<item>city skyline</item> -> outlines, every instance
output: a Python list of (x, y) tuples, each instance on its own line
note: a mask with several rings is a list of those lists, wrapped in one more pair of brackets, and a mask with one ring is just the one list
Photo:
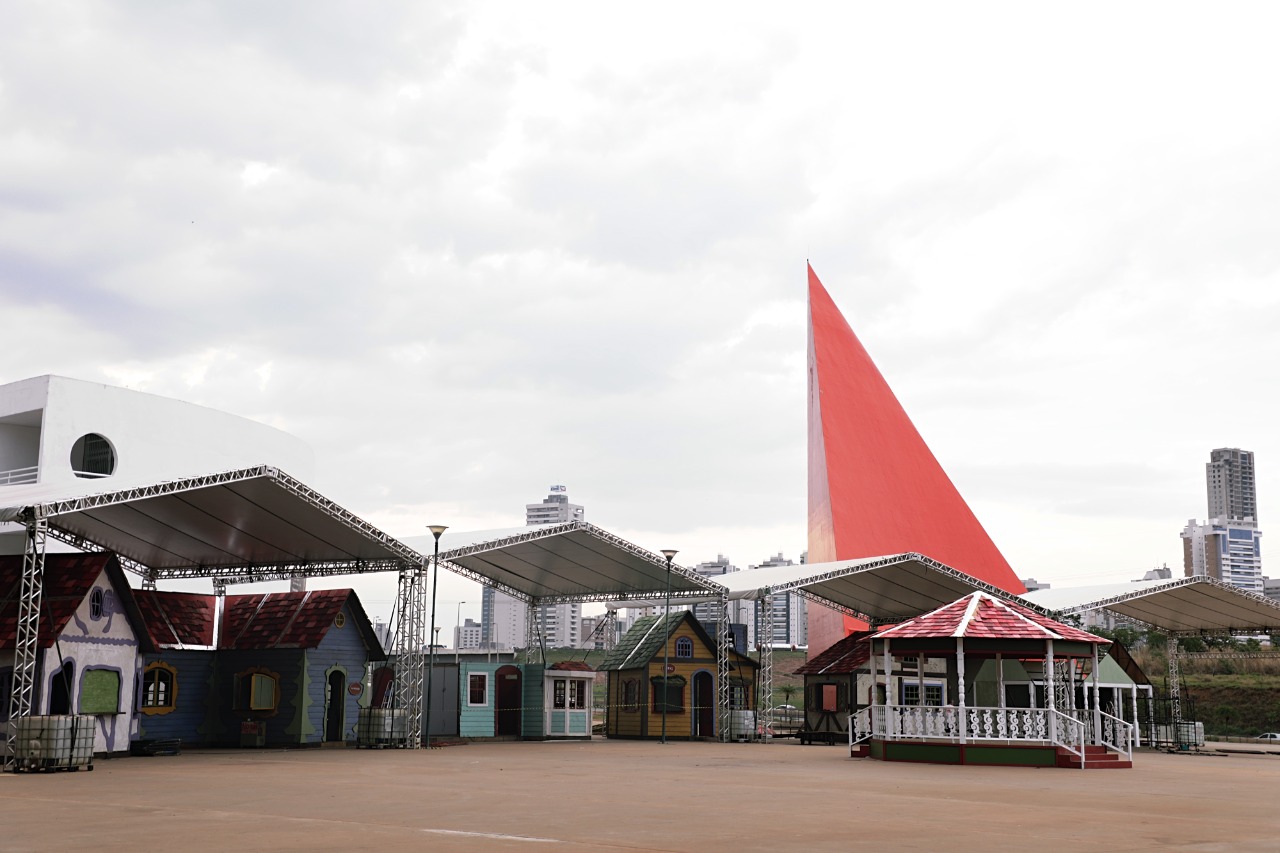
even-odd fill
[[(388, 3), (375, 19), (340, 4), (262, 9), (231, 5), (155, 8), (74, 2), (12, 8), (0, 33), (0, 301), (12, 354), (0, 382), (53, 373), (179, 398), (281, 427), (316, 450), (315, 489), (394, 535), (521, 526), (521, 505), (549, 483), (569, 483), (594, 523), (648, 549), (677, 548), (681, 565), (806, 549), (805, 259), (809, 259), (937, 458), (1017, 575), (1062, 585), (1126, 581), (1154, 565), (1182, 563), (1178, 529), (1204, 506), (1203, 454), (1210, 447), (1246, 447), (1259, 456), (1258, 503), (1280, 493), (1274, 394), (1229, 410), (1191, 403), (1247, 363), (1251, 388), (1280, 385), (1280, 275), (1271, 234), (1280, 192), (1280, 120), (1265, 108), (1280, 62), (1268, 39), (1280, 21), (1278, 9), (1076, 6), (1069, 16), (1038, 8), (808, 6), (781, 16), (771, 5), (712, 6), (631, 15), (615, 7), (439, 6)], [(440, 578), (445, 621), (478, 614), (478, 594), (458, 578)], [(394, 578), (345, 579), (377, 613), (394, 597)]]

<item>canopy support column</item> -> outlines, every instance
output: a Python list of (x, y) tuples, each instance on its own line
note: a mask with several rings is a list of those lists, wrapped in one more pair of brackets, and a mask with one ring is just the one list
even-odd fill
[(996, 657), (997, 675), (998, 707), (1003, 710), (1005, 707), (1005, 695), (1002, 653), (997, 653)]
[(760, 667), (760, 686), (761, 696), (757, 697), (759, 710), (762, 736), (765, 743), (772, 741), (771, 727), (774, 714), (773, 683), (773, 608), (768, 592), (758, 598), (756, 603), (758, 616), (756, 636)]
[[(400, 570), (397, 604), (398, 626), (395, 647), (395, 674), (394, 707), (405, 714), (402, 748), (419, 749), (422, 741), (424, 657), (423, 652), (426, 596), (426, 573), (421, 563)], [(393, 733), (398, 730), (393, 721)]]
[(716, 697), (719, 737), (720, 742), (729, 742), (731, 713), (730, 705), (729, 658), (729, 648), (732, 643), (732, 634), (729, 624), (729, 601), (726, 593), (720, 595), (717, 602), (716, 623), (717, 641), (716, 645), (717, 655), (717, 693)]
[(7, 699), (9, 715), (3, 740), (5, 768), (10, 770), (16, 768), (16, 727), (20, 719), (31, 716), (34, 699), (35, 674), (38, 651), (38, 638), (47, 535), (47, 520), (29, 509), (25, 519), (27, 538), (24, 554), (15, 642), (14, 665), (10, 695)]
[(1174, 729), (1174, 734), (1181, 746), (1181, 734), (1182, 712), (1180, 689), (1181, 682), (1179, 658), (1179, 644), (1178, 637), (1174, 635), (1169, 635), (1167, 641), (1168, 667), (1168, 691), (1170, 700), (1171, 722)]
[(894, 698), (892, 688), (892, 671), (891, 642), (886, 636), (883, 642), (883, 657), (885, 676), (885, 735), (888, 736), (895, 733), (895, 721), (893, 717)]

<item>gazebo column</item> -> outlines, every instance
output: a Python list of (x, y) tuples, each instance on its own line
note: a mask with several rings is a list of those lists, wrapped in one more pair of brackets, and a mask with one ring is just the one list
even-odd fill
[(886, 736), (894, 732), (893, 709), (895, 705), (892, 687), (892, 662), (890, 644), (890, 640), (885, 638), (883, 650), (886, 687), (885, 716), (885, 732)]
[(1093, 655), (1092, 680), (1092, 705), (1094, 725), (1094, 744), (1103, 743), (1102, 732), (1102, 724), (1098, 675), (1099, 665), (1098, 644), (1093, 642), (1092, 647)]
[(965, 679), (965, 662), (963, 637), (956, 637), (957, 661), (958, 689), (958, 705), (960, 717), (959, 725), (960, 743), (965, 745), (967, 736), (967, 723)]
[(1138, 713), (1138, 687), (1136, 681), (1131, 687), (1131, 699), (1133, 715), (1133, 746), (1136, 748), (1141, 746), (1141, 740)]
[(870, 650), (868, 659), (870, 679), (868, 706), (868, 715), (869, 733), (873, 736), (877, 734), (884, 735), (883, 731), (877, 732), (875, 726), (875, 709), (878, 705), (877, 698), (877, 668), (873, 642), (869, 640)]
[(998, 700), (997, 705), (1001, 710), (1005, 709), (1005, 695), (1003, 669), (1002, 653), (996, 653), (997, 679), (997, 686)]
[(1057, 724), (1055, 712), (1055, 684), (1053, 639), (1048, 639), (1046, 643), (1046, 654), (1044, 672), (1046, 687), (1047, 728), (1050, 740), (1054, 743), (1058, 743), (1057, 732)]

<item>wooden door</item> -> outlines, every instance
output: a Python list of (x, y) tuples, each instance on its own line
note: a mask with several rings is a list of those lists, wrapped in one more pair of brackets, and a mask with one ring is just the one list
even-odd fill
[(497, 682), (495, 700), (495, 733), (500, 736), (521, 736), (522, 690), (521, 672), (517, 666), (506, 665), (499, 668), (495, 674)]

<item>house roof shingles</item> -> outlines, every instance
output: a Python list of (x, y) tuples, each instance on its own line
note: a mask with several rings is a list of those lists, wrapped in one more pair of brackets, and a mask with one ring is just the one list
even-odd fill
[(150, 590), (136, 590), (134, 594), (142, 614), (144, 623), (153, 643), (158, 647), (199, 646), (210, 647), (213, 642), (215, 610), (215, 599), (214, 595)]
[(224, 608), (224, 624), (218, 648), (225, 649), (314, 648), (321, 642), (352, 593), (350, 589), (340, 589), (227, 596)]
[(806, 675), (825, 675), (848, 674), (856, 672), (868, 662), (870, 655), (870, 631), (857, 631), (843, 638), (795, 670), (795, 674)]
[(1106, 644), (1110, 641), (1052, 619), (1015, 603), (998, 599), (984, 592), (977, 591), (935, 610), (875, 633), (874, 639), (962, 637), (969, 638), (1059, 640)]
[[(599, 671), (619, 670), (643, 667), (658, 654), (673, 633), (686, 622), (710, 649), (716, 649), (716, 643), (690, 611), (678, 611), (665, 616), (648, 616), (637, 619), (632, 628), (626, 633), (600, 666)], [(754, 667), (759, 665), (754, 660), (730, 647), (728, 652), (731, 659), (743, 662)]]
[[(42, 648), (48, 648), (62, 632), (103, 571), (115, 558), (112, 553), (46, 554), (45, 559), (37, 643)], [(0, 649), (11, 649), (15, 647), (23, 568), (23, 555), (0, 556)]]

